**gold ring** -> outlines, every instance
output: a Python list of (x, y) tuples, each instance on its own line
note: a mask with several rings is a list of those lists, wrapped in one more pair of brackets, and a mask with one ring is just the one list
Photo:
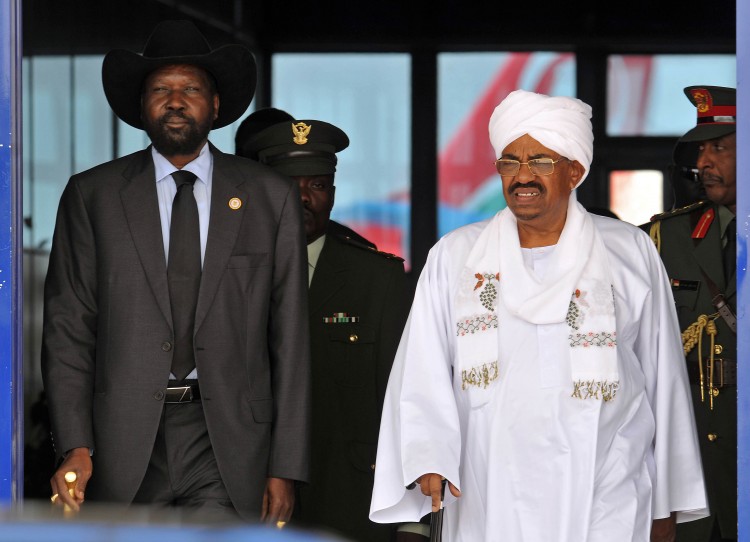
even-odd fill
[(53, 504), (57, 502), (56, 501), (59, 495), (56, 493), (52, 495), (50, 499)]
[(276, 522), (276, 526), (278, 529), (282, 529), (286, 524), (288, 522), (279, 520), (279, 521)]

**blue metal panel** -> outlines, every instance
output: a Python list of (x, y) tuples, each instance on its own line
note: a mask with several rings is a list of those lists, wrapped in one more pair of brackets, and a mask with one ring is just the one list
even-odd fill
[(112, 518), (108, 521), (50, 521), (49, 517), (40, 515), (32, 519), (13, 521), (3, 520), (0, 532), (0, 542), (36, 542), (53, 540), (57, 542), (161, 542), (175, 540), (182, 542), (345, 542), (344, 538), (323, 532), (297, 530), (292, 527), (281, 530), (271, 527), (254, 526), (221, 528), (204, 525), (144, 525), (136, 523), (115, 522)]
[(750, 108), (750, 35), (747, 31), (750, 20), (750, 3), (738, 0), (736, 4), (737, 14), (736, 28), (737, 42), (737, 73), (738, 111), (742, 112), (738, 116), (737, 143), (738, 200), (737, 211), (737, 232), (738, 236), (737, 251), (738, 261), (737, 280), (738, 298), (737, 302), (738, 320), (738, 507), (739, 526), (738, 540), (742, 542), (750, 542), (750, 335), (748, 331), (750, 327), (750, 285), (747, 280), (748, 260), (748, 237), (750, 233), (750, 190), (747, 171), (750, 166), (750, 118), (748, 114)]
[(20, 0), (12, 0), (0, 3), (0, 506), (19, 499), (22, 488), (22, 373), (21, 337), (22, 321), (21, 308), (22, 278), (21, 269), (22, 255), (20, 150), (20, 65)]

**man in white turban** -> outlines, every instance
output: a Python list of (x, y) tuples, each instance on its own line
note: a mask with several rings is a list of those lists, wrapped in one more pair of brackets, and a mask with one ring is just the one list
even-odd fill
[(661, 261), (649, 237), (635, 225), (587, 213), (576, 199), (574, 190), (587, 177), (593, 153), (591, 108), (580, 100), (519, 91), (512, 92), (495, 110), (488, 124), (507, 207), (488, 220), (460, 228), (442, 237), (429, 253), (390, 377), (382, 419), (370, 519), (377, 522), (411, 522), (441, 507), (440, 480), (446, 479), (443, 541), (573, 542), (674, 540), (675, 523), (704, 517), (708, 512), (690, 395), (673, 298)]

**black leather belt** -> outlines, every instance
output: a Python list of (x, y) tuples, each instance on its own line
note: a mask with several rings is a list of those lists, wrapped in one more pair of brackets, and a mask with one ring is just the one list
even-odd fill
[[(713, 386), (719, 388), (727, 386), (737, 386), (737, 361), (724, 358), (714, 358), (714, 363)], [(687, 366), (689, 379), (692, 384), (700, 385), (700, 371), (697, 360), (687, 360)], [(704, 365), (703, 369), (704, 380), (703, 385), (709, 386), (710, 364), (709, 360), (705, 359), (703, 361)]]
[(201, 398), (200, 389), (197, 380), (187, 381), (174, 382), (170, 381), (170, 387), (166, 388), (164, 398), (164, 403), (180, 403), (199, 402)]

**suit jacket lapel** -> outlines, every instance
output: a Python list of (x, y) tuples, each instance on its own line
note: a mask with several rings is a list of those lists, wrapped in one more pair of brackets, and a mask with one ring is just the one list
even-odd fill
[[(235, 244), (246, 207), (248, 192), (241, 186), (247, 179), (240, 174), (222, 152), (210, 145), (213, 158), (213, 168), (211, 198), (211, 208), (208, 233), (198, 301), (196, 311), (195, 330), (199, 329), (208, 312)], [(233, 198), (239, 198), (242, 204), (239, 209), (229, 208), (229, 201)]]
[(136, 154), (122, 175), (130, 181), (120, 192), (122, 202), (128, 226), (146, 276), (159, 306), (166, 320), (171, 324), (172, 320), (166, 272), (166, 261), (162, 236), (154, 167), (149, 148)]
[(320, 255), (313, 277), (309, 292), (309, 312), (314, 312), (339, 290), (345, 287), (346, 283), (351, 279), (347, 262), (340, 249), (340, 243), (333, 235), (328, 235)]

